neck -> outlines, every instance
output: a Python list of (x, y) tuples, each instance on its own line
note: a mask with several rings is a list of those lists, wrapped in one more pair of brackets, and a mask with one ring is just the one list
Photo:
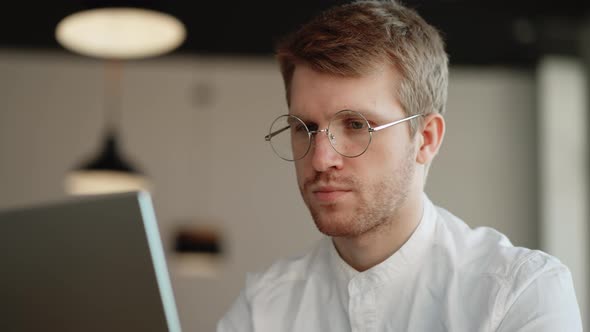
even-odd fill
[(354, 237), (334, 237), (333, 242), (339, 254), (345, 262), (358, 271), (365, 271), (382, 262), (399, 250), (407, 241), (418, 226), (422, 217), (423, 204), (421, 195), (414, 195), (414, 197), (408, 199), (392, 218), (380, 224), (374, 228), (364, 233)]

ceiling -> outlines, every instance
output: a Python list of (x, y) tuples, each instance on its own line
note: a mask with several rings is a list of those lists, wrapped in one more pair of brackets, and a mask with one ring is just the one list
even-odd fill
[[(535, 1), (531, 0), (404, 0), (405, 4), (415, 9), (431, 23), (443, 32), (452, 64), (532, 66), (541, 55), (551, 53), (575, 55), (578, 51), (580, 27), (590, 19), (590, 0)], [(184, 22), (188, 31), (187, 41), (174, 53), (188, 54), (225, 55), (270, 55), (275, 41), (283, 34), (293, 29), (319, 11), (332, 5), (346, 2), (339, 0), (262, 1), (181, 1), (177, 0), (159, 1), (125, 1), (137, 5), (162, 10), (178, 17)], [(57, 22), (68, 14), (97, 5), (120, 4), (124, 1), (75, 0), (31, 1), (4, 1), (0, 15), (0, 49), (63, 50), (55, 40), (53, 33)]]

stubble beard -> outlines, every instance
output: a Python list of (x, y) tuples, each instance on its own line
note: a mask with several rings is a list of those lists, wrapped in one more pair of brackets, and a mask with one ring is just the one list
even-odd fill
[[(300, 190), (303, 198), (319, 231), (327, 236), (353, 238), (369, 232), (377, 232), (398, 219), (399, 211), (406, 201), (408, 197), (412, 180), (415, 170), (413, 166), (414, 160), (414, 148), (412, 145), (407, 151), (399, 168), (371, 183), (364, 183), (353, 177), (340, 177), (332, 171), (319, 173), (311, 180), (306, 182)], [(345, 185), (353, 189), (359, 200), (353, 203), (357, 206), (353, 209), (348, 209), (339, 204), (315, 206), (305, 194), (307, 186), (319, 181)]]

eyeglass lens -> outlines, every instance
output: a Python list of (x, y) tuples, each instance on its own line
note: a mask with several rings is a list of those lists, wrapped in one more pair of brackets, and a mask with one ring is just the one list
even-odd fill
[[(347, 157), (355, 157), (360, 155), (365, 152), (369, 145), (371, 140), (371, 135), (368, 122), (360, 113), (353, 111), (342, 111), (335, 114), (330, 122), (326, 133), (333, 148), (340, 154)], [(311, 145), (312, 134), (324, 134), (316, 131), (310, 131), (308, 127), (303, 121), (296, 117), (291, 115), (283, 115), (276, 119), (271, 126), (269, 137), (271, 145), (276, 154), (283, 159), (292, 161), (303, 158), (309, 150)]]
[(271, 146), (275, 153), (281, 158), (290, 161), (296, 160), (304, 157), (309, 149), (310, 145), (310, 135), (307, 127), (303, 121), (296, 117), (291, 115), (282, 115), (273, 122), (270, 129), (270, 140)]
[(360, 113), (353, 111), (341, 111), (336, 114), (329, 124), (328, 131), (331, 144), (336, 151), (342, 155), (348, 157), (355, 157), (360, 155), (365, 152), (371, 140), (371, 134), (369, 130), (369, 125), (367, 121)]

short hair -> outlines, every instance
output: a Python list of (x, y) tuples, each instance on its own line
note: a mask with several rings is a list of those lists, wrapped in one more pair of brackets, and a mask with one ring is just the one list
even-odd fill
[[(391, 64), (401, 76), (400, 85), (394, 91), (406, 115), (423, 114), (435, 112), (444, 113), (446, 106), (448, 79), (448, 58), (441, 35), (434, 27), (430, 25), (414, 11), (392, 0), (386, 1), (370, 1), (362, 0), (330, 8), (279, 41), (276, 48), (276, 57), (279, 63), (286, 90), (287, 103), (290, 103), (290, 86), (295, 67), (299, 64), (308, 64), (314, 71), (347, 77), (361, 76), (384, 64)], [(416, 132), (418, 122), (412, 121), (411, 129), (412, 135)]]

